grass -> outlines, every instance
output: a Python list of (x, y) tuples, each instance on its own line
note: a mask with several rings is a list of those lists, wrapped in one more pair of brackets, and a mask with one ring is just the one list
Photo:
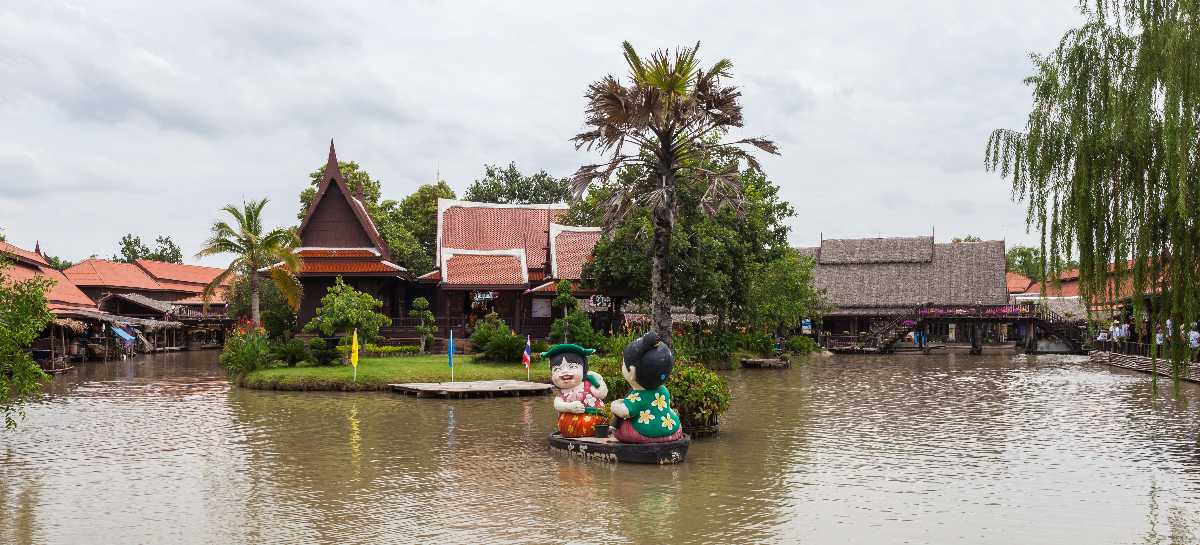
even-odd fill
[[(365, 358), (359, 361), (357, 381), (352, 381), (352, 367), (348, 365), (320, 366), (275, 367), (253, 371), (237, 381), (240, 386), (253, 389), (276, 390), (312, 390), (357, 391), (388, 390), (387, 384), (413, 382), (449, 382), (450, 376), (446, 355), (430, 355), (375, 358)], [(455, 381), (511, 379), (525, 380), (526, 372), (522, 363), (512, 363), (476, 362), (473, 356), (455, 355)], [(538, 382), (549, 382), (549, 371), (544, 362), (535, 361), (531, 366), (531, 380)]]

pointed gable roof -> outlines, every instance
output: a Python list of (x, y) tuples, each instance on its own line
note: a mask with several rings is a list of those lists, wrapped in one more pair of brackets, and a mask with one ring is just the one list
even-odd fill
[[(368, 243), (378, 250), (384, 260), (391, 260), (390, 251), (370, 217), (363, 202), (352, 194), (344, 177), (340, 172), (332, 138), (323, 178), (318, 187), (316, 195), (299, 228), (299, 233), (304, 247), (350, 247)], [(361, 229), (361, 233), (329, 232), (333, 229), (343, 231), (348, 225), (356, 224)], [(347, 242), (330, 243), (334, 239), (342, 239)]]

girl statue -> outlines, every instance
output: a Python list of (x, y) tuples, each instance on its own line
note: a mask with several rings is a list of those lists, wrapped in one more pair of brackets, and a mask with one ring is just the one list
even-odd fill
[(656, 332), (650, 332), (628, 344), (623, 353), (622, 373), (632, 390), (624, 397), (611, 403), (611, 410), (614, 416), (612, 427), (615, 438), (625, 443), (649, 443), (674, 441), (682, 438), (683, 434), (678, 415), (670, 406), (671, 397), (664, 385), (673, 367), (673, 354), (669, 346), (661, 342)]
[(562, 437), (574, 438), (594, 435), (596, 425), (603, 423), (604, 417), (599, 414), (608, 391), (607, 385), (598, 373), (588, 371), (587, 356), (596, 351), (573, 344), (557, 344), (541, 355), (549, 360), (552, 384), (560, 391), (554, 400), (554, 406), (559, 415), (557, 421), (558, 431)]

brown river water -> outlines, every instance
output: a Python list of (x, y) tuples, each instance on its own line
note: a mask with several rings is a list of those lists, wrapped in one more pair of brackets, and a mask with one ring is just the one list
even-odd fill
[(1200, 387), (1165, 383), (1154, 395), (1149, 376), (1090, 364), (1077, 358), (946, 355), (824, 358), (785, 370), (734, 371), (727, 373), (735, 399), (719, 438), (694, 442), (685, 464), (661, 467), (612, 465), (551, 455), (545, 443), (554, 419), (549, 397), (451, 401), (406, 398), (391, 394), (281, 393), (230, 388), (216, 364), (214, 352), (192, 352), (85, 366), (56, 380), (47, 401), (30, 406), (17, 432), (0, 432), (0, 544), (480, 543), (885, 543), (1112, 544), (1200, 542)]

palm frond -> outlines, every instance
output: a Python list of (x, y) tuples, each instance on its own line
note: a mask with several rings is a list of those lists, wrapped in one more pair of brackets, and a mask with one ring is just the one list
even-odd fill
[(294, 311), (298, 310), (301, 301), (303, 297), (303, 289), (297, 277), (284, 267), (275, 267), (270, 270), (271, 278), (281, 294), (285, 297), (290, 308)]

